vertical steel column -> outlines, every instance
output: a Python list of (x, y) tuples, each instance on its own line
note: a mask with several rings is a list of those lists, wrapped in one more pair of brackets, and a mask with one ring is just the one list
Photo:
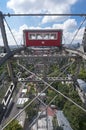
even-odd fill
[(43, 80), (46, 81), (46, 79), (48, 68), (48, 64), (47, 66), (48, 63), (46, 59), (44, 57), (43, 59), (44, 69), (43, 76)]
[(82, 42), (83, 46), (84, 52), (86, 52), (86, 28), (85, 26), (84, 33)]
[(48, 108), (46, 108), (46, 129), (49, 130), (48, 127)]
[[(4, 22), (4, 17), (1, 11), (0, 13), (0, 25), (2, 37), (4, 45), (4, 48), (7, 53), (10, 53), (10, 48), (9, 48), (6, 34)], [(12, 81), (14, 82), (14, 78), (13, 73), (12, 66), (10, 62), (10, 60), (8, 60), (7, 64), (9, 76), (10, 76)]]
[(78, 63), (76, 63), (77, 65), (75, 76), (77, 80), (77, 76), (79, 75), (81, 65), (82, 59), (80, 58), (78, 58), (76, 62)]
[(0, 25), (2, 37), (3, 39), (4, 47), (7, 53), (8, 52), (10, 51), (10, 47), (9, 49), (7, 38), (5, 28), (3, 19), (4, 19), (2, 12), (0, 12)]

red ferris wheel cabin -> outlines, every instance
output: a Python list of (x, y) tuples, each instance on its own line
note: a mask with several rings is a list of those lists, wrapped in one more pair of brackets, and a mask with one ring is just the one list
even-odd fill
[(61, 47), (62, 45), (62, 32), (63, 32), (60, 28), (59, 30), (55, 29), (50, 29), (46, 30), (23, 30), (24, 40), (24, 44), (26, 47), (33, 46), (54, 46)]

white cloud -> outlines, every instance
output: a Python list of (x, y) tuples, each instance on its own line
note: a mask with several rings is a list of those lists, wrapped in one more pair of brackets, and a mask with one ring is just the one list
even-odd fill
[[(63, 29), (63, 36), (65, 39), (66, 40), (62, 42), (65, 42), (67, 44), (71, 43), (72, 40), (78, 28), (78, 27), (77, 23), (75, 19), (70, 19), (66, 20), (63, 24), (53, 24), (53, 27), (51, 28), (59, 29)], [(82, 27), (79, 31), (73, 42), (74, 43), (78, 43), (76, 42), (82, 43), (82, 40), (84, 31), (84, 27)]]
[(8, 7), (14, 11), (16, 13), (32, 13), (39, 12), (39, 13), (43, 11), (46, 12), (44, 11), (51, 13), (56, 13), (58, 10), (58, 13), (62, 12), (64, 13), (69, 10), (70, 10), (70, 6), (74, 4), (76, 4), (74, 3), (78, 0), (71, 0), (73, 1), (65, 0), (64, 1), (63, 3), (63, 0), (58, 1), (60, 0), (53, 0), (55, 1), (49, 0), (9, 0), (7, 3), (7, 7)]
[[(82, 27), (79, 31), (79, 32), (76, 37), (76, 41), (81, 43), (82, 41), (84, 31), (84, 27)], [(73, 32), (76, 33), (76, 32), (77, 31)]]
[[(12, 32), (14, 37), (15, 37), (15, 41), (16, 40), (18, 45), (20, 45), (24, 43), (23, 40), (23, 30), (26, 29), (41, 29), (41, 27), (37, 26), (38, 27), (30, 26), (29, 26), (25, 24), (21, 26), (20, 26), (18, 30), (14, 29), (11, 29)], [(16, 45), (16, 43), (13, 38), (10, 31), (9, 30), (6, 24), (5, 23), (5, 27), (7, 36), (8, 44), (11, 45)], [(0, 34), (0, 41), (1, 45), (4, 45), (3, 42), (1, 35), (1, 31)], [(47, 27), (48, 30), (50, 27)], [(45, 29), (46, 29), (46, 28), (45, 27)]]
[[(19, 30), (13, 29), (12, 28), (12, 32), (16, 40), (18, 45), (23, 44), (23, 31), (24, 29), (28, 29), (28, 26), (25, 24), (21, 26), (20, 25)], [(8, 43), (10, 45), (16, 45), (16, 44), (10, 32), (6, 26), (6, 33), (7, 31), (6, 35), (7, 33)]]
[[(7, 3), (7, 7), (11, 9), (16, 13), (51, 13), (49, 14), (54, 13), (70, 13), (71, 11), (71, 6), (77, 2), (79, 0), (63, 0), (65, 1), (61, 0), (9, 0)], [(49, 17), (50, 16), (46, 16), (44, 17), (43, 18), (42, 23), (50, 22), (55, 21), (64, 20), (64, 17), (59, 17), (55, 16)]]
[[(13, 38), (11, 33), (8, 28), (6, 24), (5, 23), (5, 27), (7, 38), (8, 44), (11, 45), (16, 45), (16, 42), (14, 41), (16, 40), (18, 45), (20, 45), (23, 41), (23, 31), (24, 29), (28, 29), (28, 26), (25, 24), (18, 29), (20, 30), (12, 29), (10, 30), (12, 31), (14, 38), (15, 36), (15, 40)], [(3, 39), (2, 40), (1, 29), (0, 32), (0, 45), (3, 46), (4, 46)]]
[(77, 23), (75, 19), (69, 19), (63, 22), (65, 23), (62, 24), (53, 24), (53, 28), (61, 28), (65, 31), (71, 31), (77, 28)]
[[(81, 45), (83, 36), (84, 31), (84, 27), (82, 27), (79, 31), (76, 37), (75, 38), (74, 37), (76, 33), (77, 30), (76, 30), (72, 32), (63, 32), (64, 37), (65, 41), (63, 42), (66, 44), (70, 44), (71, 42), (74, 43), (72, 44), (77, 43), (79, 42)], [(72, 42), (72, 41), (72, 39), (74, 41)], [(75, 39), (74, 40), (73, 39), (73, 38)]]
[[(82, 27), (79, 31), (75, 38), (74, 37), (76, 33), (77, 31), (77, 29), (75, 29), (75, 30), (71, 32), (72, 31), (64, 31), (64, 32), (63, 35), (64, 33), (65, 42), (66, 44), (70, 44), (72, 42), (73, 43), (78, 43), (78, 41), (81, 45), (83, 36), (84, 31), (84, 27)], [(73, 42), (71, 41), (73, 40)], [(74, 41), (73, 39), (74, 38)]]

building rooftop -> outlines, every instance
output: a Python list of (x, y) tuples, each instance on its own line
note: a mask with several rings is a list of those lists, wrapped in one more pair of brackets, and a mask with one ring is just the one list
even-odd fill
[(24, 105), (29, 99), (27, 98), (19, 98), (17, 101), (16, 105), (18, 108), (22, 108)]
[(73, 130), (70, 125), (68, 121), (64, 115), (63, 112), (64, 111), (58, 110), (56, 115), (57, 117), (59, 127), (60, 125), (63, 129), (64, 130)]
[(27, 93), (27, 89), (22, 89), (22, 93)]
[(77, 79), (77, 81), (79, 85), (80, 89), (86, 93), (86, 82), (81, 79)]

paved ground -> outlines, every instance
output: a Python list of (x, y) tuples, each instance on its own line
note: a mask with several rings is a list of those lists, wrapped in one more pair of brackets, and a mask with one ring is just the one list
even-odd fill
[[(18, 92), (15, 96), (13, 102), (13, 106), (9, 111), (5, 119), (5, 116), (1, 125), (1, 126), (5, 126), (3, 125), (7, 123), (5, 122), (7, 122), (11, 119), (18, 113), (20, 113), (18, 112), (22, 109), (18, 109), (16, 106), (16, 103), (19, 97), (22, 90), (24, 86), (22, 84)], [(24, 111), (20, 116), (17, 117), (17, 119), (23, 127), (24, 123), (26, 115)]]

